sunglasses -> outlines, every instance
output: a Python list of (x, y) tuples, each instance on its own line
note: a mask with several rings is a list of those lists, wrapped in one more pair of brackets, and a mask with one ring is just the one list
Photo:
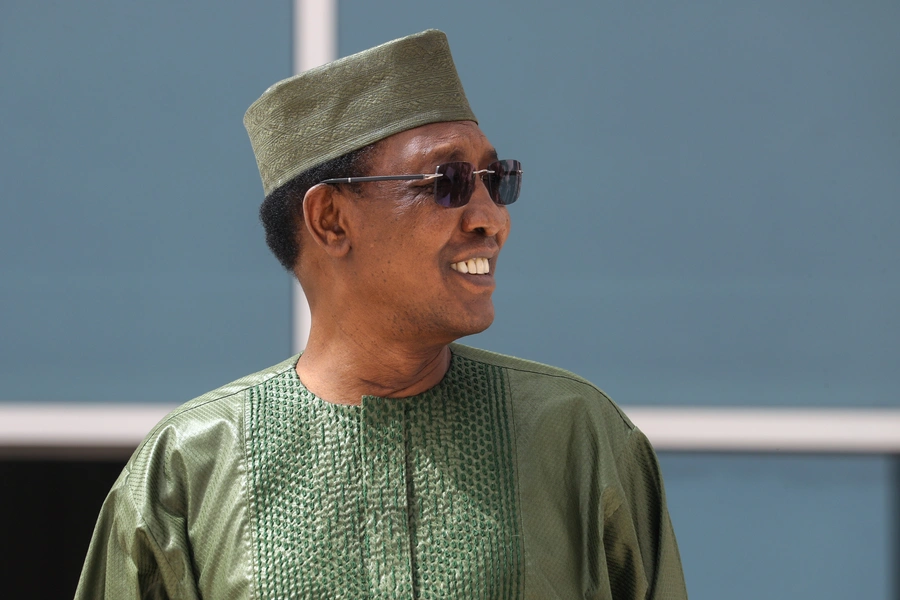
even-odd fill
[(476, 187), (476, 177), (481, 179), (485, 184), (493, 201), (500, 205), (508, 205), (516, 201), (520, 192), (522, 177), (521, 163), (516, 160), (499, 160), (480, 170), (476, 170), (473, 164), (466, 162), (454, 162), (438, 165), (434, 174), (370, 176), (328, 179), (321, 182), (327, 184), (349, 184), (374, 181), (405, 180), (434, 180), (434, 201), (445, 208), (454, 208), (464, 206), (470, 201)]

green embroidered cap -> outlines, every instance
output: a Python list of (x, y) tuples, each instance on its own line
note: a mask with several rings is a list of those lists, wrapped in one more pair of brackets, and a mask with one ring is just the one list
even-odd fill
[(274, 84), (247, 110), (244, 120), (256, 158), (266, 195), (310, 168), (400, 132), (430, 123), (466, 120), (477, 121), (468, 103), (454, 64), (445, 34), (436, 30), (427, 31), (401, 38), (307, 71)]

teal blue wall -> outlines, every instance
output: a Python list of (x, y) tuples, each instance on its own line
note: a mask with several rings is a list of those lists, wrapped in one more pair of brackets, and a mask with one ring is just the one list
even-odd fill
[(899, 499), (891, 487), (897, 458), (879, 457), (662, 453), (660, 457), (672, 517), (677, 536), (691, 600), (896, 600), (898, 591), (895, 584), (897, 566), (895, 518)]
[[(525, 162), (526, 188), (513, 214), (513, 234), (500, 262), (497, 323), (471, 343), (569, 368), (595, 381), (624, 405), (899, 406), (900, 202), (900, 5), (888, 2), (835, 3), (763, 2), (624, 3), (434, 2), (342, 0), (338, 47), (343, 55), (431, 26), (447, 31), (473, 107), (501, 154)], [(0, 3), (0, 257), (0, 401), (182, 401), (289, 354), (289, 281), (265, 249), (255, 214), (262, 192), (240, 117), (264, 88), (291, 72), (291, 2), (30, 2), (16, 0)], [(896, 468), (888, 457), (664, 454), (661, 459), (692, 598), (889, 599), (896, 563)]]
[(248, 140), (241, 123), (243, 111), (269, 84), (291, 74), (291, 2), (264, 3), (194, 2), (8, 2), (0, 4), (0, 251), (3, 264), (0, 285), (0, 401), (150, 401), (181, 402), (290, 354), (290, 282), (266, 250), (256, 212), (263, 193)]

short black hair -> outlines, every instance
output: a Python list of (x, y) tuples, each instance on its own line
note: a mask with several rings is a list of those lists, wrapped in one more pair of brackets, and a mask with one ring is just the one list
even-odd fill
[(313, 167), (301, 173), (266, 196), (260, 207), (259, 216), (264, 228), (266, 241), (269, 248), (285, 269), (292, 272), (301, 251), (298, 242), (297, 231), (303, 222), (302, 202), (307, 191), (325, 179), (368, 175), (369, 162), (377, 143), (351, 152)]

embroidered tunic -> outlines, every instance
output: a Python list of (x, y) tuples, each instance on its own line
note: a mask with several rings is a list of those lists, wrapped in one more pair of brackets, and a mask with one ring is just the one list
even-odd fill
[(294, 369), (297, 357), (197, 398), (167, 416), (137, 449), (104, 503), (75, 598), (281, 599), (286, 598), (506, 598), (686, 598), (683, 576), (655, 456), (645, 437), (601, 391), (582, 379), (559, 369), (453, 344), (450, 370), (437, 386), (417, 396), (400, 399), (364, 397), (360, 406), (341, 406), (322, 401), (303, 386)]

